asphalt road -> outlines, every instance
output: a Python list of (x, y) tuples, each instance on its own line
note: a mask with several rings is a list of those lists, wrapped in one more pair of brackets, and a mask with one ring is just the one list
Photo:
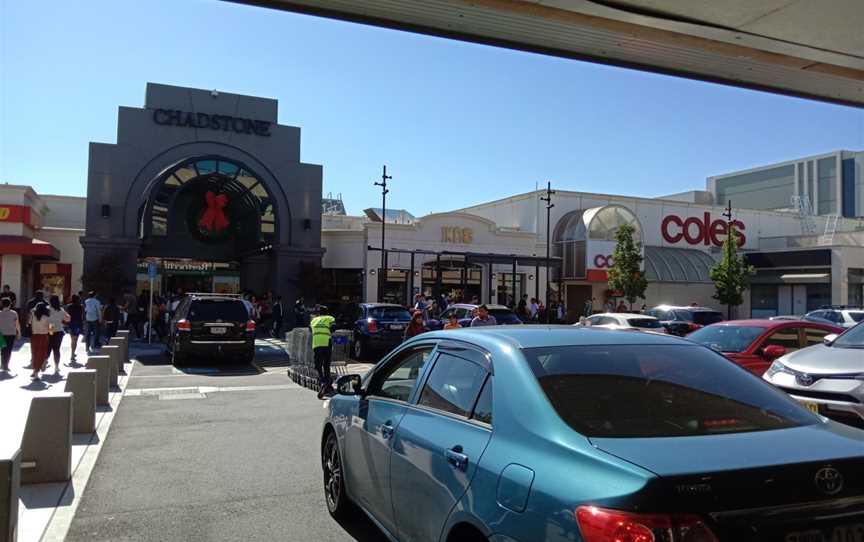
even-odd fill
[(349, 541), (378, 542), (385, 538), (366, 518), (341, 526), (327, 514), (322, 489), (319, 450), (320, 423), (324, 412), (314, 393), (292, 383), (283, 368), (260, 370), (247, 366), (225, 368), (197, 367), (180, 372), (157, 357), (138, 361), (67, 537), (68, 541), (183, 541), (218, 540)]

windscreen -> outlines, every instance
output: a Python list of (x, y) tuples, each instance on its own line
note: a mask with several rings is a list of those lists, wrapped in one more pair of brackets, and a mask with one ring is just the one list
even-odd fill
[(199, 322), (203, 321), (212, 322), (218, 320), (236, 322), (244, 322), (249, 320), (249, 314), (245, 306), (241, 301), (228, 299), (224, 300), (209, 300), (205, 299), (193, 301), (189, 312), (188, 319), (194, 322)]
[(697, 324), (704, 326), (719, 322), (723, 320), (721, 313), (713, 311), (692, 311), (692, 321)]
[(782, 393), (712, 351), (697, 345), (643, 345), (564, 346), (524, 349), (524, 354), (548, 399), (560, 417), (577, 432), (589, 437), (663, 437), (692, 436), (778, 429), (816, 423), (818, 419)]
[(407, 309), (399, 307), (376, 307), (369, 310), (369, 315), (372, 319), (387, 321), (410, 321), (411, 316)]
[(521, 321), (515, 314), (515, 313), (508, 309), (489, 309), (489, 313), (495, 318), (498, 324), (504, 324), (521, 323)]
[(631, 327), (649, 329), (657, 329), (663, 327), (661, 323), (657, 320), (653, 318), (631, 318), (627, 320)]
[(851, 311), (848, 313), (852, 320), (856, 322), (860, 322), (864, 321), (864, 311)]
[(709, 326), (696, 331), (688, 335), (687, 339), (711, 348), (719, 352), (740, 353), (747, 349), (766, 329), (760, 327), (720, 325), (721, 326)]
[(864, 322), (848, 330), (837, 338), (832, 344), (831, 347), (846, 348), (853, 348), (864, 349)]

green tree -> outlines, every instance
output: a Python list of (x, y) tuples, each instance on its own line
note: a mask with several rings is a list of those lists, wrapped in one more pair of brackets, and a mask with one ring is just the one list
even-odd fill
[(723, 254), (722, 260), (713, 266), (710, 271), (710, 278), (715, 283), (716, 292), (713, 298), (727, 306), (727, 319), (731, 319), (732, 307), (740, 305), (743, 301), (743, 293), (749, 286), (749, 277), (755, 273), (754, 266), (748, 265), (743, 255), (738, 257), (738, 242), (740, 235), (736, 230), (733, 224), (728, 223), (728, 234), (723, 244), (722, 250)]
[(119, 296), (124, 289), (134, 290), (136, 285), (134, 281), (127, 280), (119, 270), (124, 268), (126, 263), (115, 250), (104, 254), (99, 258), (95, 266), (82, 275), (81, 280), (85, 291), (94, 290), (103, 299)]
[(633, 238), (636, 229), (631, 225), (626, 224), (619, 227), (615, 234), (616, 246), (613, 253), (613, 263), (608, 272), (608, 285), (611, 290), (621, 292), (630, 304), (630, 310), (638, 298), (643, 298), (647, 287), (647, 281), (641, 268), (641, 263), (643, 259), (641, 252), (641, 243), (636, 243)]

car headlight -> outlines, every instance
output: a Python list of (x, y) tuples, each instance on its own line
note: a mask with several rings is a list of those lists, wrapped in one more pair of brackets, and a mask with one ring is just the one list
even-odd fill
[(778, 361), (774, 361), (765, 373), (765, 378), (770, 378), (779, 373), (787, 373), (789, 372), (785, 365)]

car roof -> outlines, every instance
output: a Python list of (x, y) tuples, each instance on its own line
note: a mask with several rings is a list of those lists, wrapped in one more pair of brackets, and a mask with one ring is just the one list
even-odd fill
[[(447, 308), (470, 308), (474, 309), (482, 305), (480, 304), (454, 303), (456, 304), (450, 304)], [(506, 306), (497, 304), (484, 304), (488, 309), (503, 310), (503, 309), (510, 310), (510, 308)]]
[(403, 306), (398, 304), (386, 303), (362, 303), (359, 305), (372, 308), (381, 307), (385, 307), (406, 308)]
[(827, 327), (832, 327), (836, 328), (839, 326), (833, 326), (826, 323), (797, 319), (795, 320), (781, 320), (759, 319), (742, 319), (740, 320), (732, 320), (715, 323), (711, 326), (743, 326), (769, 328), (794, 326), (795, 325), (801, 325)]
[(645, 319), (658, 320), (655, 317), (638, 313), (598, 313), (596, 314), (592, 314), (591, 317), (601, 316), (614, 317), (618, 317), (626, 319)]
[(683, 306), (663, 305), (659, 305), (652, 308), (652, 310), (683, 310), (700, 311), (721, 312), (718, 310), (710, 307), (694, 306)]
[(667, 335), (646, 333), (626, 333), (610, 329), (586, 327), (577, 327), (570, 325), (534, 325), (532, 326), (486, 326), (444, 331), (431, 331), (418, 336), (427, 339), (461, 339), (482, 346), (488, 346), (496, 343), (501, 346), (524, 348), (568, 346), (633, 345), (696, 345), (692, 341)]

